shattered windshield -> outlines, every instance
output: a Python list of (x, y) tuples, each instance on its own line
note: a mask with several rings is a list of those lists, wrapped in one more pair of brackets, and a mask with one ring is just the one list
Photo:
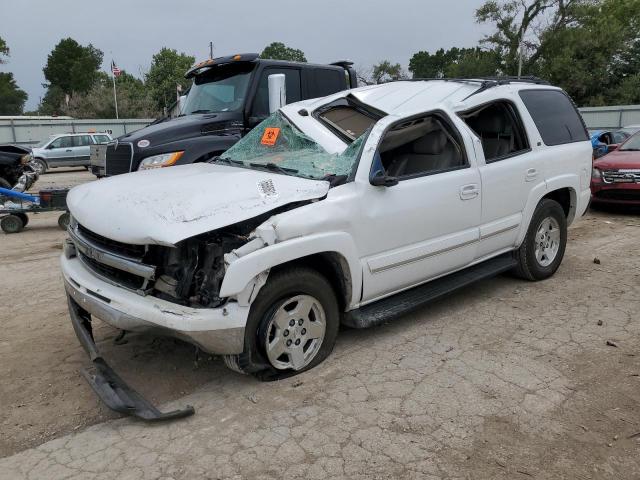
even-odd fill
[(262, 168), (280, 173), (318, 179), (334, 176), (349, 176), (358, 158), (362, 146), (366, 138), (366, 133), (361, 135), (340, 154), (331, 154), (288, 121), (280, 112), (276, 112), (256, 127), (241, 140), (223, 154), (218, 161), (253, 168)]

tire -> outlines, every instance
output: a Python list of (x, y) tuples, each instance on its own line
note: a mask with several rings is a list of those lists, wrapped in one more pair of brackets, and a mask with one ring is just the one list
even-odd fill
[(23, 226), (23, 228), (27, 226), (29, 222), (29, 218), (27, 214), (23, 213), (16, 213), (12, 215), (14, 215), (18, 216), (22, 220)]
[(38, 175), (41, 175), (45, 173), (48, 169), (48, 167), (45, 161), (39, 158), (36, 158), (31, 161), (32, 165), (33, 163), (34, 169)]
[(58, 221), (58, 225), (61, 229), (66, 231), (70, 222), (70, 213), (68, 212), (64, 212), (59, 216)]
[(516, 252), (515, 257), (518, 263), (514, 273), (521, 278), (531, 281), (538, 281), (551, 277), (558, 269), (562, 261), (565, 252), (567, 237), (567, 223), (564, 211), (559, 203), (550, 199), (543, 199), (536, 208), (533, 215), (524, 240), (521, 246)]
[[(228, 355), (224, 357), (225, 364), (234, 371), (251, 374), (264, 381), (276, 380), (296, 375), (315, 367), (328, 357), (334, 347), (340, 324), (340, 314), (335, 291), (327, 279), (315, 270), (304, 267), (295, 267), (273, 272), (251, 306), (245, 333), (245, 343), (244, 352), (239, 355)], [(277, 360), (274, 353), (282, 350)], [(305, 313), (309, 305), (309, 313)]]
[(7, 234), (17, 233), (21, 231), (24, 226), (20, 217), (16, 215), (11, 214), (4, 217), (0, 221), (0, 228)]

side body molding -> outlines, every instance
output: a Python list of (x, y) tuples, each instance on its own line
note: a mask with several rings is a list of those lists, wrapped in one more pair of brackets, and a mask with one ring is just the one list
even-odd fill
[(221, 287), (220, 297), (229, 297), (237, 295), (258, 275), (275, 266), (314, 254), (330, 252), (339, 254), (344, 258), (348, 266), (352, 289), (352, 298), (348, 300), (347, 310), (355, 308), (359, 302), (362, 282), (362, 273), (358, 253), (351, 235), (344, 232), (326, 232), (302, 237), (295, 238), (271, 245), (255, 251), (233, 261), (229, 265)]

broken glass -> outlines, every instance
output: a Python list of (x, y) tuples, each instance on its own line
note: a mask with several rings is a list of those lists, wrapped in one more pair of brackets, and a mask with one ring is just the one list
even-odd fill
[(245, 167), (257, 167), (264, 166), (274, 171), (317, 179), (333, 175), (337, 176), (344, 175), (349, 176), (352, 171), (366, 137), (366, 133), (360, 136), (341, 153), (337, 154), (330, 153), (288, 121), (280, 112), (276, 112), (256, 127), (242, 139), (221, 156), (231, 164), (243, 163)]

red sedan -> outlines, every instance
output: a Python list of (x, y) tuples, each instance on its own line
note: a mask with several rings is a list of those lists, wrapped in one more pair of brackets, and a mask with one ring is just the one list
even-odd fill
[(640, 205), (640, 132), (631, 137), (611, 153), (594, 161), (591, 184), (592, 202), (597, 203), (619, 204)]

